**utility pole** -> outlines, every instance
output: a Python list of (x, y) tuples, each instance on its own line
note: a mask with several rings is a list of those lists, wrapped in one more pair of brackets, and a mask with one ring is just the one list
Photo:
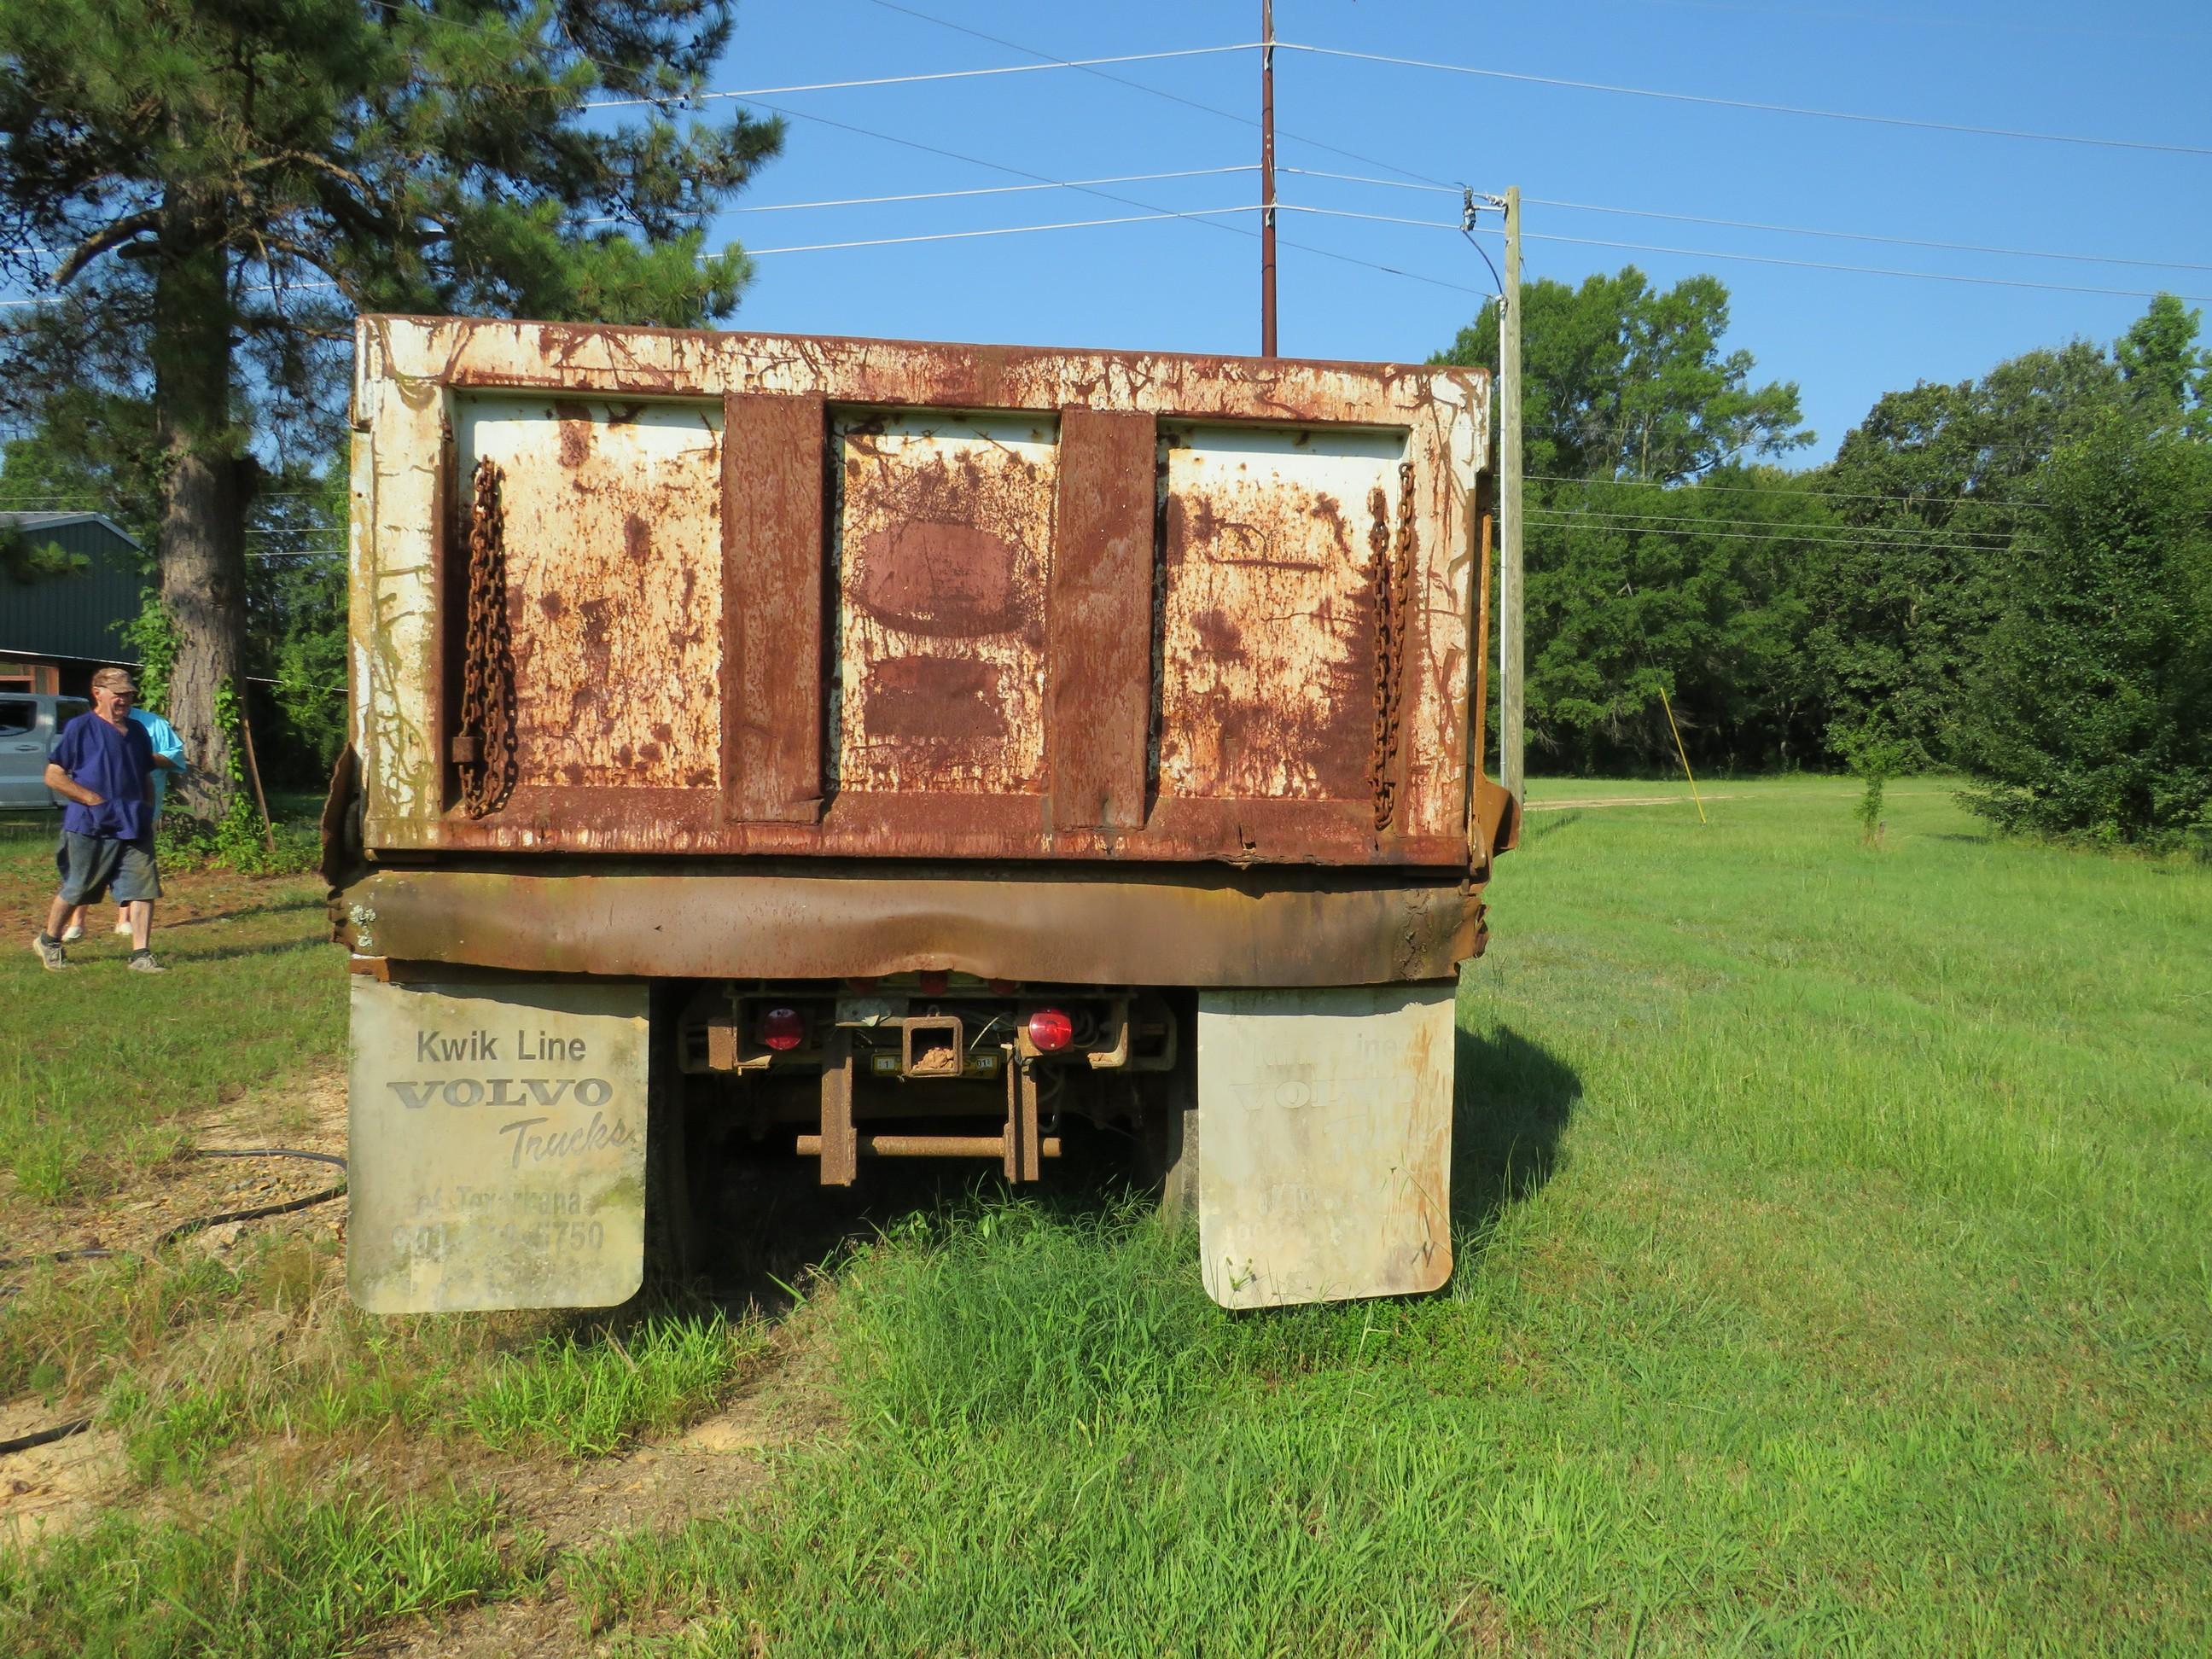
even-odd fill
[(1518, 185), (1507, 188), (1504, 207), (1505, 258), (1500, 318), (1499, 456), (1501, 513), (1499, 589), (1499, 780), (1517, 799), (1524, 794), (1523, 521), (1522, 312), (1522, 209)]
[(1261, 0), (1262, 97), (1261, 170), (1261, 356), (1273, 357), (1277, 354), (1276, 272), (1276, 204), (1274, 172), (1273, 57), (1273, 0)]

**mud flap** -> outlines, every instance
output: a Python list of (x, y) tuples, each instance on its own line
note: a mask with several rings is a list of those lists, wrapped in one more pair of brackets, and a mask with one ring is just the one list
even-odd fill
[(1432, 1291), (1449, 1277), (1449, 1182), (1455, 1035), (1454, 984), (1200, 992), (1197, 1028), (1198, 1099), (1201, 1128), (1198, 1182), (1201, 1258), (1206, 1291), (1223, 1307), (1248, 1308)]
[(351, 978), (348, 1283), (356, 1303), (375, 1314), (613, 1305), (635, 1292), (642, 1275), (648, 1048), (647, 987), (634, 982), (388, 984), (359, 974)]

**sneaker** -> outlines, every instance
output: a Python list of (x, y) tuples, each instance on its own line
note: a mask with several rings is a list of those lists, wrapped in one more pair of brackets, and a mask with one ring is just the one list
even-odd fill
[(40, 958), (43, 967), (51, 971), (62, 971), (70, 966), (61, 943), (42, 932), (33, 937), (33, 949)]
[(127, 916), (118, 916), (113, 928), (114, 934), (123, 937), (130, 937), (132, 933), (132, 927)]
[(79, 941), (84, 937), (85, 930), (81, 923), (71, 923), (60, 936), (60, 942), (65, 945)]
[(126, 965), (130, 970), (146, 973), (161, 973), (167, 971), (155, 957), (150, 950), (140, 950), (133, 951)]

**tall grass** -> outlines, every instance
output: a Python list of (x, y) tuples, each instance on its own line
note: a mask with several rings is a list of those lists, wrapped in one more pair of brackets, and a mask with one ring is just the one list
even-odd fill
[(459, 1405), (459, 1419), (483, 1442), (497, 1449), (544, 1448), (574, 1459), (606, 1455), (639, 1435), (676, 1425), (708, 1407), (763, 1341), (758, 1326), (733, 1327), (719, 1316), (650, 1322), (629, 1334), (604, 1329), (580, 1341), (574, 1333), (544, 1340), (527, 1356), (508, 1356), (473, 1387)]
[(1890, 791), (1883, 849), (1860, 845), (1849, 786), (1731, 787), (1708, 829), (1658, 810), (1538, 815), (1492, 890), (1492, 951), (1463, 981), (1455, 1279), (1430, 1300), (1229, 1316), (1205, 1302), (1188, 1245), (1110, 1200), (970, 1205), (898, 1227), (844, 1267), (823, 1302), (856, 1437), (793, 1452), (763, 1510), (623, 1541), (571, 1571), (596, 1620), (684, 1619), (680, 1651), (1107, 1654), (1565, 1652), (2154, 1655), (2212, 1650), (2212, 1251), (2204, 1247), (2212, 876), (2189, 866), (2081, 858), (1983, 837), (1941, 792), (1910, 780)]
[(73, 1659), (100, 1653), (157, 1659), (219, 1655), (225, 1659), (317, 1659), (347, 1650), (377, 1622), (515, 1592), (543, 1577), (543, 1553), (530, 1539), (502, 1540), (496, 1502), (485, 1492), (435, 1499), (396, 1500), (350, 1489), (302, 1504), (295, 1492), (257, 1492), (202, 1525), (112, 1515), (36, 1553), (0, 1546), (0, 1650), (26, 1659)]
[[(176, 1149), (179, 1116), (211, 1109), (242, 1085), (281, 1085), (334, 1065), (344, 1051), (344, 957), (329, 946), (319, 885), (307, 878), (252, 880), (221, 872), (187, 878), (217, 909), (218, 919), (170, 927), (157, 906), (155, 946), (172, 972), (158, 977), (127, 974), (119, 942), (98, 934), (70, 950), (75, 966), (64, 974), (46, 973), (19, 937), (0, 952), (0, 1006), (5, 1006), (9, 1036), (0, 1046), (0, 1163), (27, 1195), (55, 1203), (111, 1191), (127, 1171), (157, 1162)], [(0, 844), (0, 895), (39, 916), (52, 890), (52, 843)]]

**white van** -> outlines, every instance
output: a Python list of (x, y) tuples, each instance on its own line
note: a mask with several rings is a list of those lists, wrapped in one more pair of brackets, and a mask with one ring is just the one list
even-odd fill
[(58, 808), (66, 803), (44, 782), (47, 757), (63, 726), (92, 706), (85, 698), (41, 693), (0, 692), (0, 810)]

